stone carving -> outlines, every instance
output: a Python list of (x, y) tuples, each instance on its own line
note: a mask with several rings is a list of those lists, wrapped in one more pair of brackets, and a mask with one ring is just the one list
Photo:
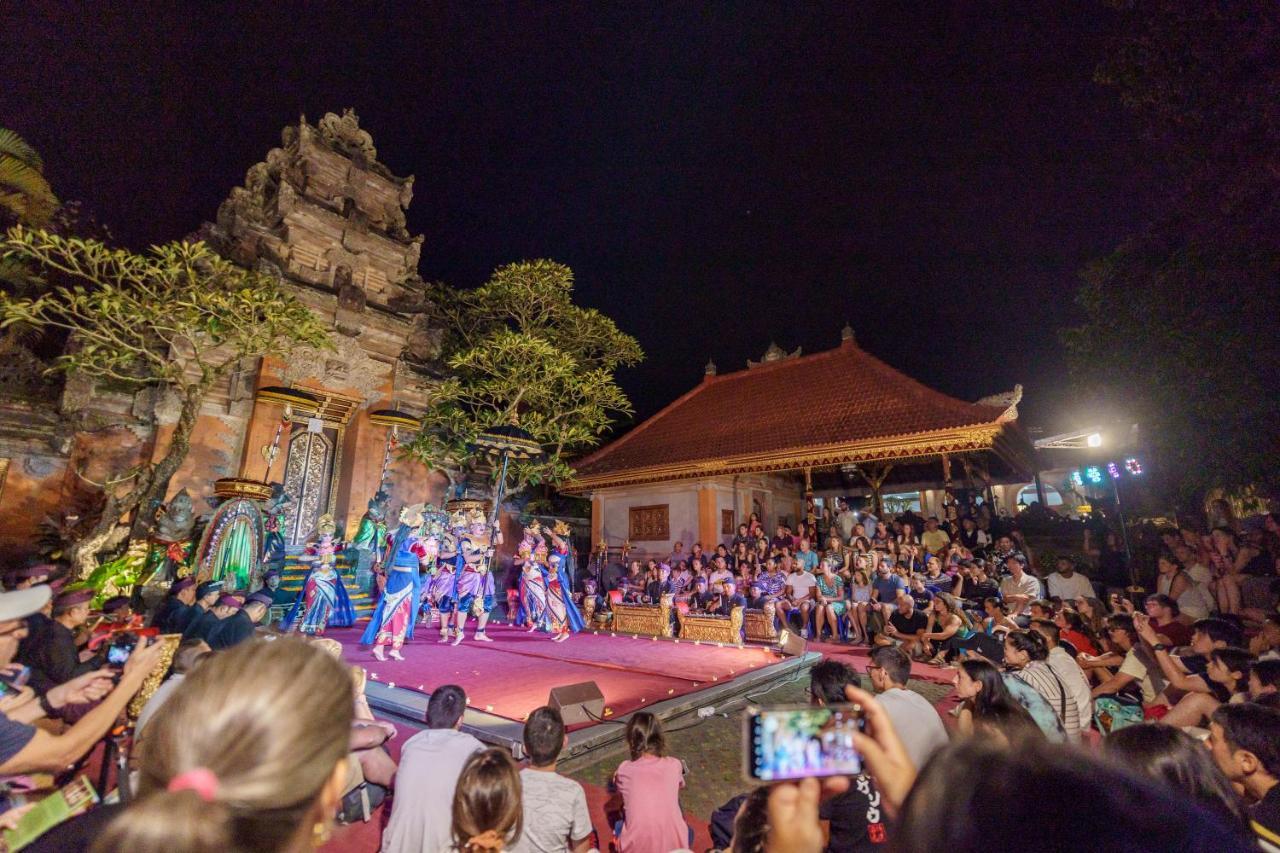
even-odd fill
[(772, 341), (760, 361), (754, 361), (748, 360), (748, 369), (756, 368), (766, 364), (797, 358), (802, 354), (802, 348), (798, 347), (793, 351), (789, 353), (783, 350)]
[(194, 503), (186, 489), (182, 489), (167, 504), (162, 515), (158, 517), (155, 530), (155, 538), (162, 541), (179, 542), (189, 540), (195, 524)]
[(335, 348), (334, 352), (324, 352), (307, 347), (296, 348), (286, 358), (286, 365), (281, 377), (285, 385), (308, 384), (331, 385), (335, 384), (353, 389), (366, 401), (371, 401), (379, 395), (384, 382), (388, 379), (389, 366), (373, 359), (362, 349), (356, 339), (347, 337), (335, 337), (332, 342)]
[(366, 131), (360, 129), (358, 115), (350, 108), (346, 108), (340, 117), (332, 113), (328, 113), (319, 121), (318, 128), (324, 140), (342, 153), (354, 158), (358, 155), (365, 160), (371, 162), (377, 160), (377, 152), (370, 134)]

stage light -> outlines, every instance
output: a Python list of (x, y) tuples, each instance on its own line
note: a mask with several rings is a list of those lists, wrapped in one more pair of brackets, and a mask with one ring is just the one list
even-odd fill
[(1086, 441), (1088, 447), (1093, 448), (1100, 447), (1102, 444), (1102, 436), (1098, 433), (1093, 433), (1088, 435)]
[(1084, 484), (1082, 473), (1078, 470), (1073, 470), (1070, 475), (1070, 479), (1075, 486), (1082, 487)]
[(1138, 459), (1134, 458), (1129, 458), (1125, 460), (1125, 467), (1130, 475), (1140, 475), (1143, 473), (1143, 469)]
[(1119, 466), (1114, 462), (1109, 462), (1107, 466), (1108, 474), (1114, 479), (1119, 479), (1121, 475)]
[(1090, 466), (1085, 469), (1085, 478), (1090, 484), (1097, 485), (1103, 483), (1103, 476), (1101, 470), (1098, 466)]

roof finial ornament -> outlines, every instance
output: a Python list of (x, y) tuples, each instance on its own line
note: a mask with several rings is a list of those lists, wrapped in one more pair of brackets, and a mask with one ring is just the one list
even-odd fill
[(852, 343), (856, 342), (855, 334), (851, 325), (847, 321), (841, 331), (841, 339), (842, 343)]
[(717, 375), (717, 367), (714, 360), (709, 359), (704, 368), (704, 376), (713, 376)]

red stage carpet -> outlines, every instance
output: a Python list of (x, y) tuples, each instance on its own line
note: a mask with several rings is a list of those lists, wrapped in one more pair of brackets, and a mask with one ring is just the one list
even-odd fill
[(347, 661), (364, 666), (377, 681), (426, 693), (443, 684), (454, 683), (466, 689), (472, 707), (520, 722), (530, 711), (546, 703), (551, 687), (594, 680), (605, 697), (606, 715), (620, 716), (635, 710), (777, 662), (779, 656), (762, 647), (741, 648), (582, 633), (562, 643), (551, 642), (544, 634), (532, 634), (507, 626), (490, 626), (488, 634), (495, 641), (486, 645), (469, 639), (459, 646), (439, 644), (437, 630), (420, 631), (403, 649), (406, 660), (379, 662), (359, 642), (359, 628), (333, 630), (327, 634), (342, 643)]

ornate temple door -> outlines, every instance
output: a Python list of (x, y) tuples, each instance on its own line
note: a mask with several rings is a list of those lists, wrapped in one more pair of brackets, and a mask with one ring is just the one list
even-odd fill
[(330, 498), (338, 445), (337, 429), (326, 426), (318, 432), (309, 431), (305, 423), (295, 423), (289, 439), (285, 472), (284, 489), (291, 499), (284, 535), (288, 545), (303, 545), (315, 532), (320, 516), (330, 511)]

